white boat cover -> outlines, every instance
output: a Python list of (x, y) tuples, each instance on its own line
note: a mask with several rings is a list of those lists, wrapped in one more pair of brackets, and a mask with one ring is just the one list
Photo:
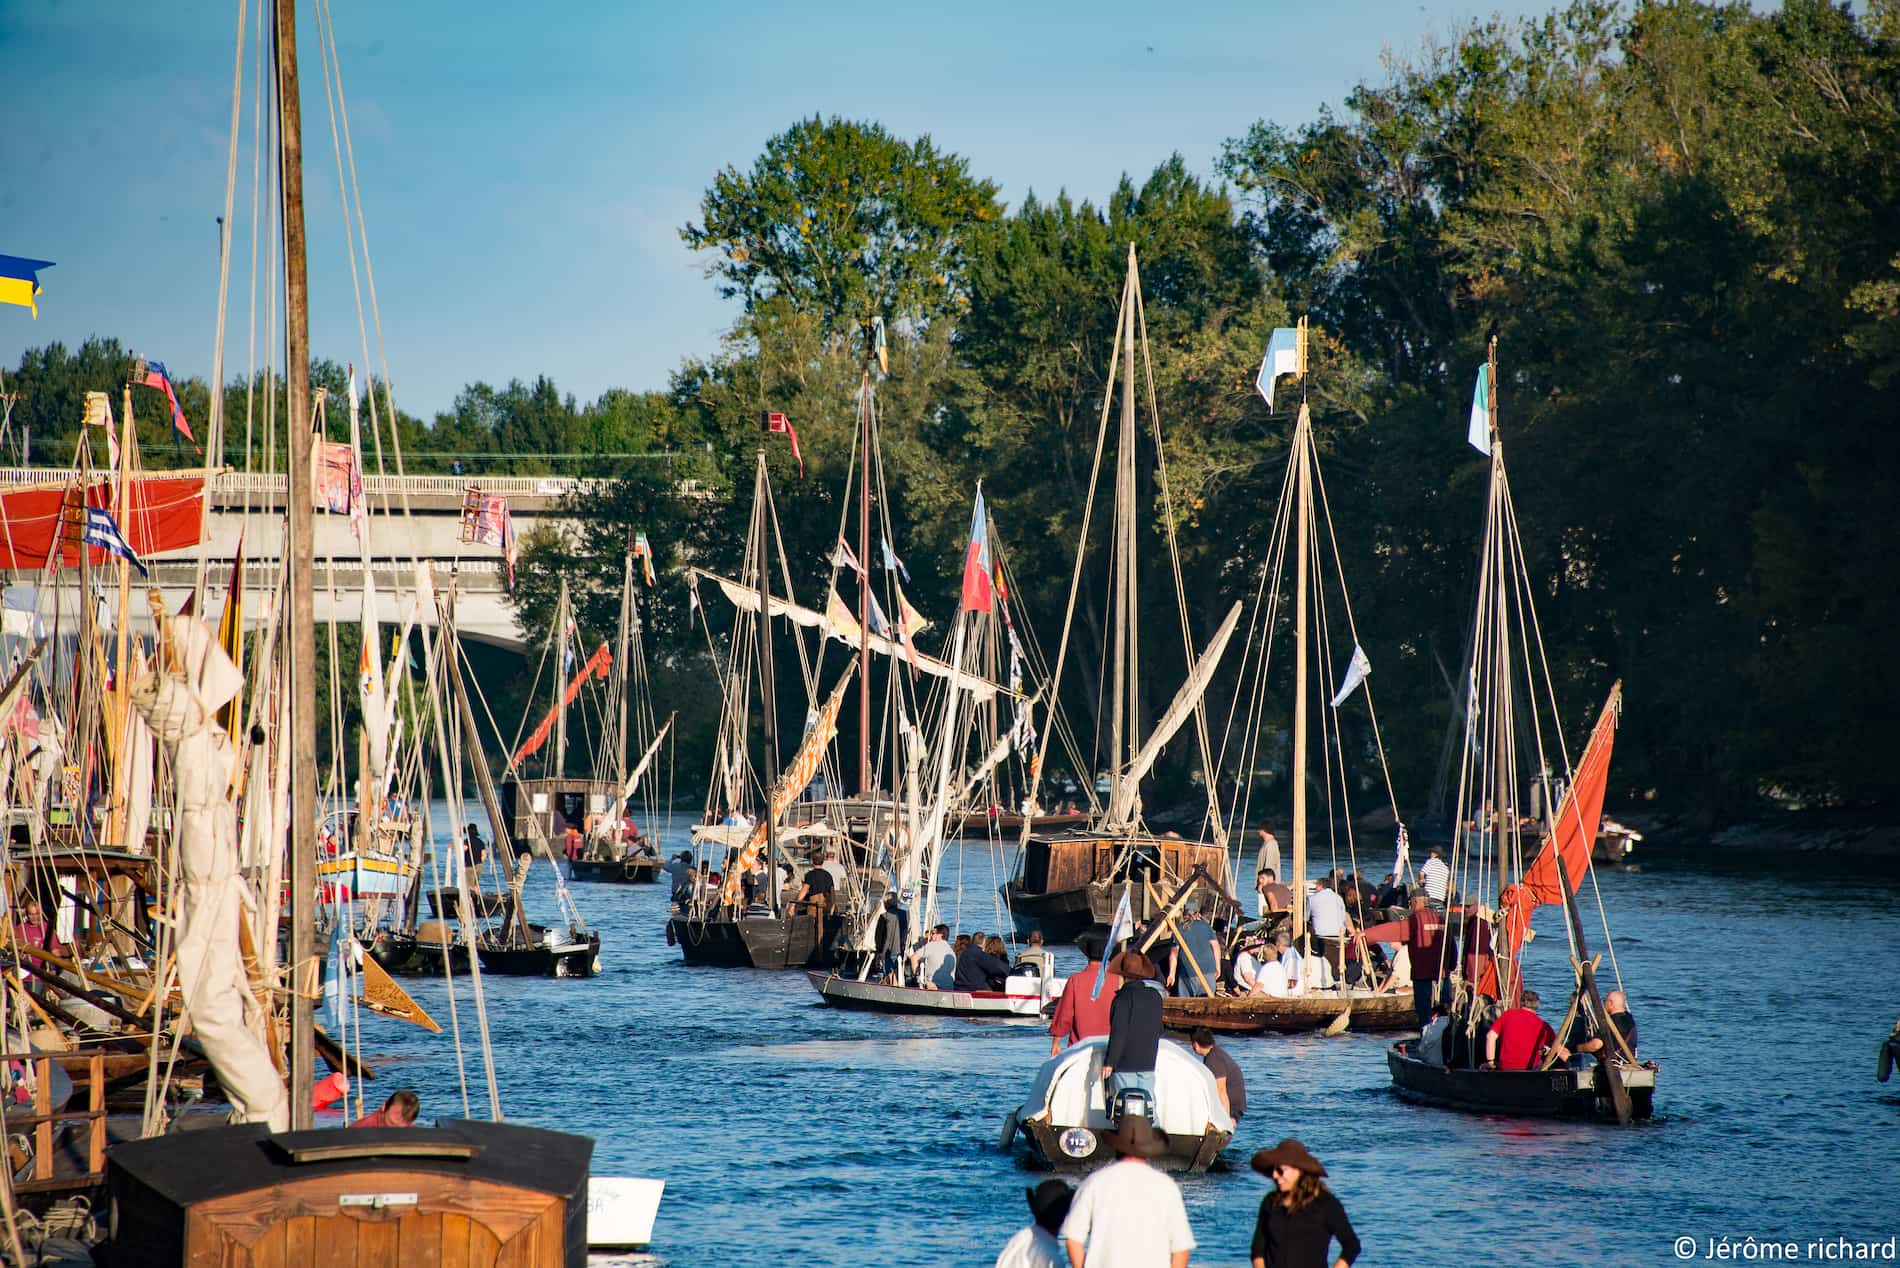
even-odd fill
[[(1055, 1127), (1084, 1126), (1104, 1132), (1112, 1128), (1101, 1070), (1107, 1037), (1094, 1037), (1070, 1047), (1042, 1065), (1017, 1116), (1022, 1123), (1045, 1118)], [(1232, 1132), (1235, 1123), (1221, 1106), (1214, 1076), (1190, 1048), (1163, 1038), (1157, 1051), (1155, 1126), (1172, 1135), (1200, 1136), (1211, 1129)]]

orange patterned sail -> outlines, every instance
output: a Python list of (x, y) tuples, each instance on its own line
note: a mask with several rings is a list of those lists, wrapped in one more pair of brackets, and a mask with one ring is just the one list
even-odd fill
[(765, 847), (769, 827), (802, 793), (817, 773), (827, 747), (837, 732), (837, 717), (857, 664), (857, 657), (853, 655), (790, 764), (782, 771), (772, 795), (771, 813), (763, 817), (750, 836), (724, 886), (726, 901), (735, 901), (739, 888), (739, 879), (756, 861)]

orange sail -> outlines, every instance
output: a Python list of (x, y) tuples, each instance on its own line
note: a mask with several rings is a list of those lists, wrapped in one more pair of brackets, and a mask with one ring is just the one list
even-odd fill
[(737, 865), (731, 868), (725, 884), (723, 896), (727, 902), (736, 901), (741, 877), (765, 851), (770, 826), (803, 792), (817, 773), (827, 747), (837, 734), (837, 717), (858, 662), (853, 655), (791, 762), (781, 773), (777, 785), (771, 794), (772, 809), (753, 830), (743, 848)]
[[(571, 706), (584, 685), (596, 674), (605, 681), (611, 669), (612, 657), (608, 647), (604, 642), (565, 688), (562, 707)], [(513, 757), (512, 764), (517, 767), (540, 749), (547, 740), (559, 710), (554, 708), (547, 715), (530, 735)]]
[(1555, 816), (1555, 834), (1547, 839), (1517, 885), (1508, 887), (1500, 897), (1500, 917), (1505, 939), (1505, 955), (1515, 960), (1536, 907), (1564, 903), (1564, 877), (1568, 878), (1570, 893), (1575, 893), (1589, 867), (1592, 847), (1598, 832), (1605, 798), (1616, 724), (1620, 713), (1620, 682), (1613, 687), (1576, 770), (1574, 780)]

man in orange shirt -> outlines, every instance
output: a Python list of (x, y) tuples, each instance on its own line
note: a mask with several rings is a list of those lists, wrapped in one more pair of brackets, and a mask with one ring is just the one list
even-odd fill
[(1089, 1037), (1109, 1034), (1109, 1011), (1122, 979), (1113, 973), (1105, 974), (1100, 996), (1092, 998), (1106, 941), (1098, 934), (1085, 933), (1076, 940), (1087, 961), (1085, 967), (1068, 978), (1053, 1015), (1050, 1030), (1052, 1037), (1051, 1056), (1058, 1054), (1066, 1042), (1071, 1045)]
[(1519, 1006), (1505, 1011), (1493, 1025), (1486, 1038), (1486, 1064), (1488, 1068), (1523, 1071), (1536, 1068), (1547, 1051), (1554, 1049), (1558, 1060), (1567, 1060), (1569, 1050), (1557, 1042), (1554, 1030), (1535, 1012), (1541, 1000), (1536, 991), (1524, 990)]

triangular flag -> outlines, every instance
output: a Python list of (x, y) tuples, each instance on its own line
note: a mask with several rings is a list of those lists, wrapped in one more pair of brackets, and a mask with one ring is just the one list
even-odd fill
[(1129, 901), (1129, 886), (1124, 886), (1118, 905), (1115, 911), (1091, 993), (1091, 1000), (1099, 999), (1105, 980), (1107, 965), (1114, 955), (1114, 949), (1118, 942), (1132, 933), (1133, 924)]

